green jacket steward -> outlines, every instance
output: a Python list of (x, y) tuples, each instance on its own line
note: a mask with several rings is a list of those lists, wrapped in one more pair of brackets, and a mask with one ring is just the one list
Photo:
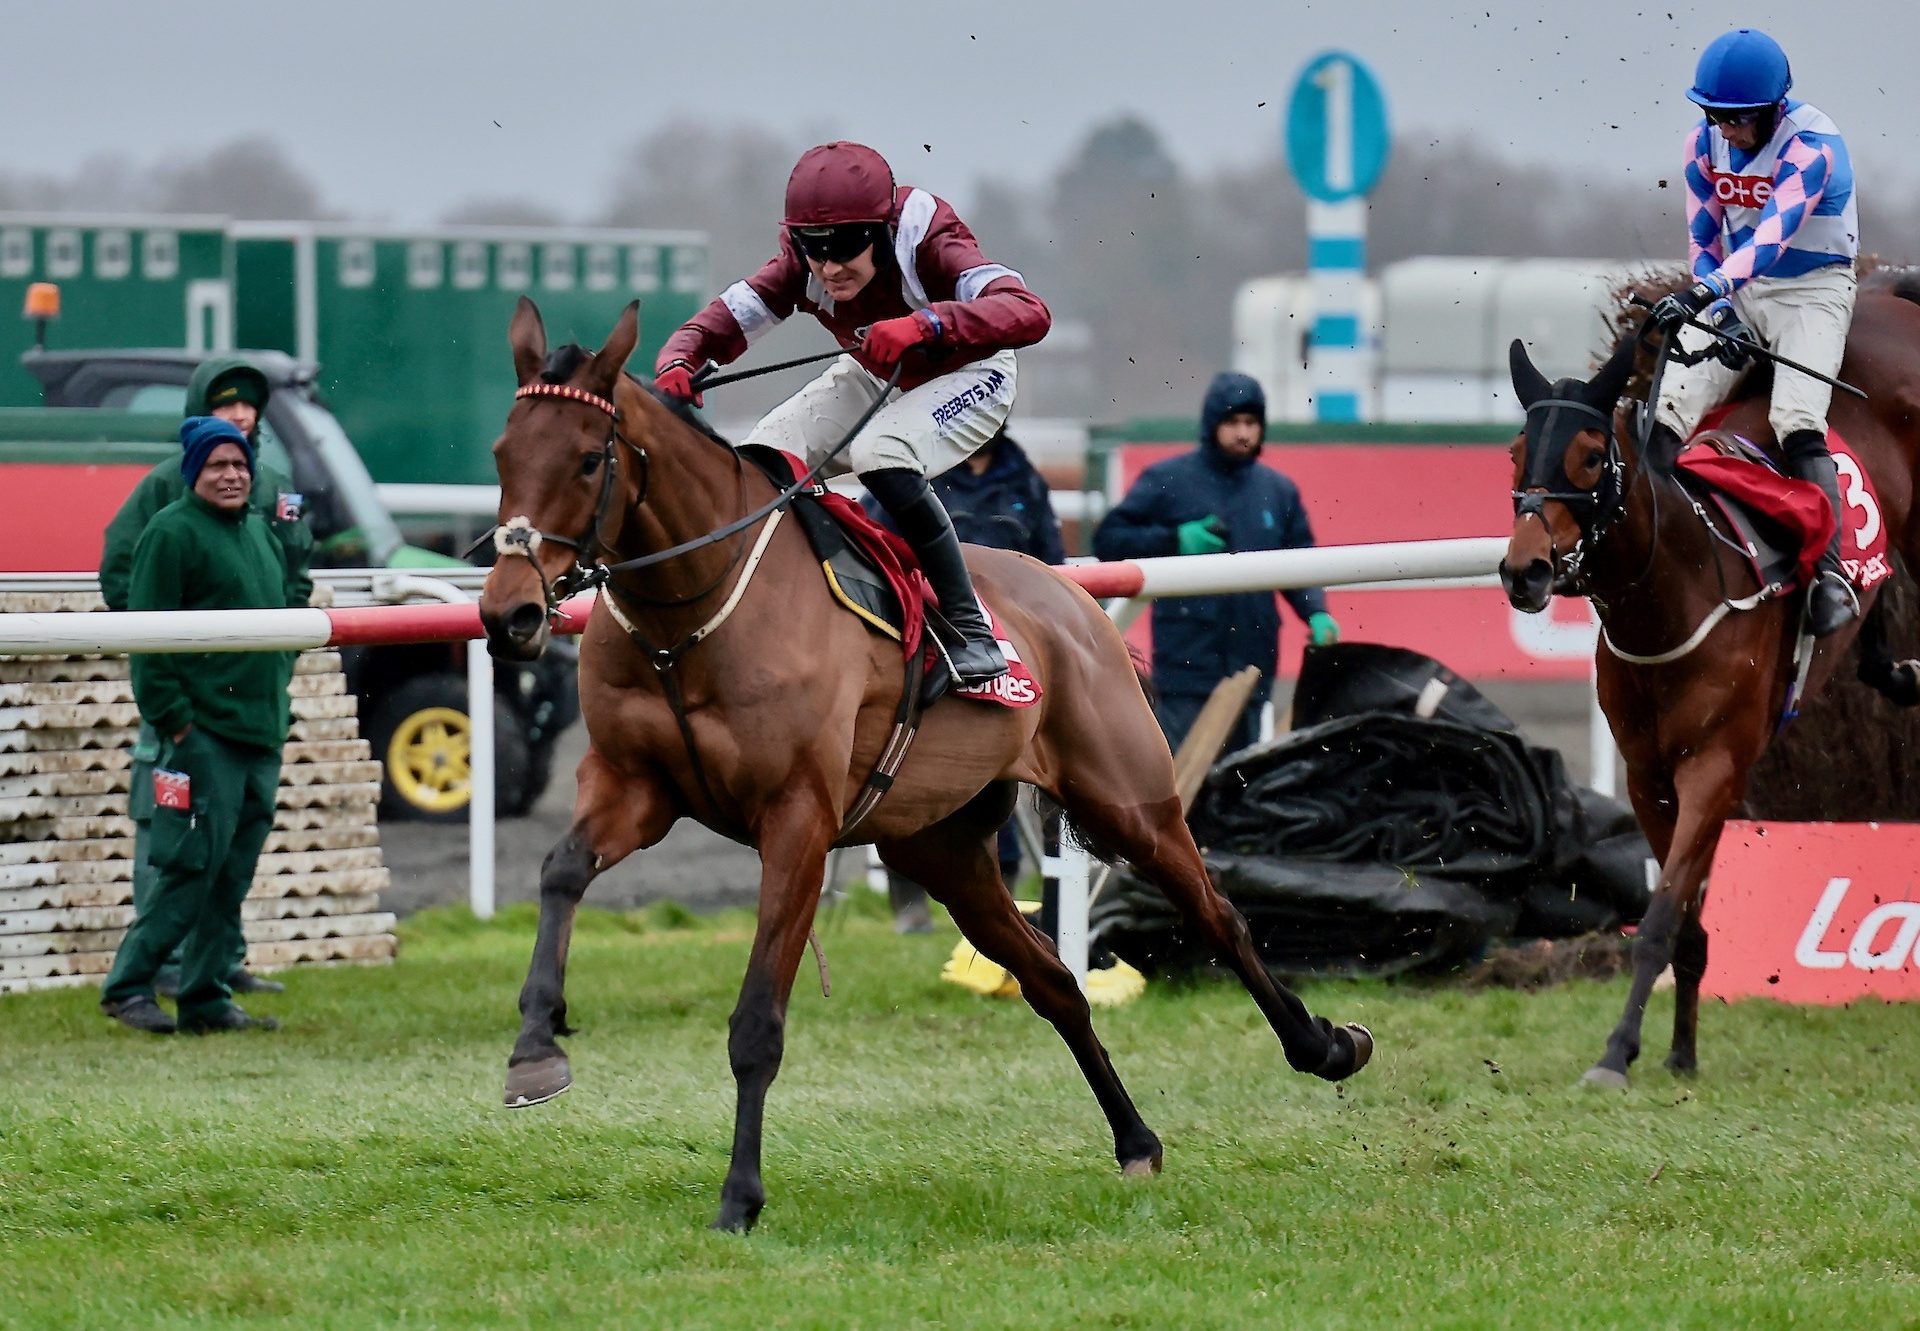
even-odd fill
[[(140, 481), (106, 528), (99, 578), (104, 600), (110, 610), (128, 610), (133, 554), (145, 528), (161, 510), (185, 496), (189, 490), (176, 463), (160, 463)], [(310, 568), (315, 541), (301, 511), (300, 497), (291, 478), (256, 462), (251, 505), (264, 519), (278, 547), (287, 587), (286, 605), (307, 605), (313, 586)], [(240, 356), (218, 356), (201, 363), (187, 387), (187, 416), (205, 416), (215, 407), (234, 400), (247, 400), (263, 413), (270, 392), (265, 376)]]

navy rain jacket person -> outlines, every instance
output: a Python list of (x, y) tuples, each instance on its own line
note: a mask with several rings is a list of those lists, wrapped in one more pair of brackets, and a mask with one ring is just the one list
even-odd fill
[[(1217, 515), (1225, 526), (1226, 549), (1233, 552), (1312, 547), (1314, 537), (1296, 485), (1289, 478), (1259, 463), (1257, 454), (1243, 461), (1226, 457), (1214, 442), (1219, 423), (1235, 412), (1253, 412), (1265, 425), (1265, 400), (1257, 380), (1231, 371), (1214, 377), (1203, 402), (1198, 449), (1158, 463), (1143, 472), (1123, 501), (1102, 520), (1094, 536), (1094, 553), (1103, 561), (1179, 554), (1178, 526)], [(1259, 667), (1264, 678), (1251, 703), (1255, 710), (1267, 700), (1277, 665), (1280, 617), (1273, 591), (1156, 600), (1151, 611), (1153, 676), (1156, 687), (1165, 695), (1208, 695), (1220, 680), (1248, 665)], [(1326, 610), (1325, 592), (1316, 588), (1282, 593), (1303, 621)]]

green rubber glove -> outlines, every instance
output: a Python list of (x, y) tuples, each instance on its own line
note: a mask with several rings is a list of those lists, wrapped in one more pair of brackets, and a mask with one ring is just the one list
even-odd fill
[(1179, 554), (1184, 555), (1211, 554), (1223, 552), (1227, 547), (1224, 525), (1216, 515), (1180, 524), (1176, 529)]
[(1308, 622), (1311, 644), (1315, 646), (1322, 646), (1338, 643), (1340, 636), (1340, 627), (1338, 622), (1329, 612), (1321, 611), (1312, 615)]

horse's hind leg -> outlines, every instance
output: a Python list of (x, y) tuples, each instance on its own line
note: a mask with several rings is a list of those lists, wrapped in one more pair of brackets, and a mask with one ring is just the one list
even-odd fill
[(675, 818), (670, 802), (655, 785), (621, 775), (591, 748), (578, 769), (574, 820), (566, 836), (550, 851), (542, 866), (538, 931), (528, 973), (519, 1001), (523, 1024), (510, 1059), (503, 1102), (510, 1108), (526, 1107), (555, 1097), (570, 1086), (570, 1068), (556, 1037), (572, 1033), (567, 1025), (563, 978), (576, 910), (589, 883), (600, 871), (663, 837)]
[[(924, 885), (932, 897), (946, 905), (962, 932), (984, 956), (1004, 967), (1018, 980), (1028, 1005), (1055, 1028), (1073, 1055), (1113, 1130), (1116, 1157), (1126, 1175), (1159, 1172), (1162, 1158), (1161, 1142), (1143, 1121), (1092, 1027), (1089, 1004), (1069, 969), (1061, 961), (1052, 943), (1020, 913), (1003, 885), (988, 840), (1010, 806), (1008, 799), (983, 797), (945, 821), (908, 839), (880, 844), (881, 857), (891, 867)], [(987, 816), (981, 804), (1001, 809), (1001, 818)]]
[[(1152, 802), (1124, 806), (1097, 796), (1085, 783), (1069, 779), (1055, 795), (1077, 828), (1104, 853), (1125, 859), (1164, 893), (1241, 979), (1278, 1036), (1291, 1068), (1335, 1082), (1355, 1074), (1371, 1058), (1372, 1034), (1356, 1023), (1336, 1027), (1325, 1018), (1312, 1015), (1297, 996), (1274, 979), (1259, 957), (1244, 917), (1214, 888), (1173, 793)], [(1110, 769), (1116, 772), (1140, 770), (1120, 764)], [(1166, 762), (1164, 744), (1159, 749), (1159, 762)]]

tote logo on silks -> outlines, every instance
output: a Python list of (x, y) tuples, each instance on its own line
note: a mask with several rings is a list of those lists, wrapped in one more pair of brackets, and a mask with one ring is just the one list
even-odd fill
[(275, 518), (279, 521), (296, 521), (301, 518), (304, 506), (304, 494), (299, 492), (280, 492), (277, 496)]
[(156, 807), (186, 812), (191, 810), (191, 779), (188, 773), (156, 767), (153, 772), (153, 796)]

